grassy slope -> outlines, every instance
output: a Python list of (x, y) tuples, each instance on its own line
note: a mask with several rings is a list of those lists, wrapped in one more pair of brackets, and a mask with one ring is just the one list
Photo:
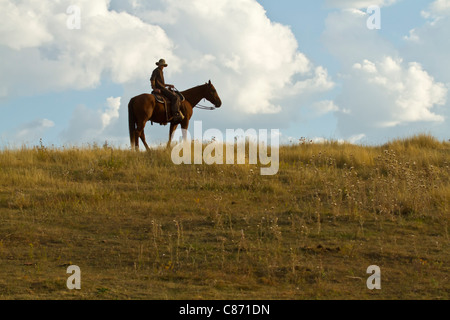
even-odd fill
[[(104, 148), (53, 150), (42, 146), (31, 149), (0, 151), (0, 299), (79, 299), (399, 299), (449, 299), (449, 274), (450, 144), (439, 142), (428, 136), (418, 136), (410, 139), (394, 141), (380, 148), (338, 144), (285, 146), (280, 149), (280, 170), (276, 176), (261, 176), (256, 165), (172, 165), (169, 151), (162, 150), (140, 153)], [(366, 286), (366, 268), (371, 265), (381, 266), (382, 290), (369, 291)], [(73, 263), (81, 268), (82, 290), (68, 290), (66, 268)]]

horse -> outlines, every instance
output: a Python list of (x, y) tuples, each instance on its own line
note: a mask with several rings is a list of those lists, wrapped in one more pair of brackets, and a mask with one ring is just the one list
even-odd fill
[[(135, 150), (139, 150), (139, 138), (141, 139), (147, 151), (150, 150), (145, 138), (144, 129), (147, 122), (157, 123), (166, 125), (168, 120), (164, 104), (158, 102), (153, 94), (142, 94), (131, 99), (128, 105), (129, 129), (131, 148)], [(201, 100), (205, 99), (212, 103), (216, 108), (220, 108), (222, 104), (221, 100), (213, 84), (209, 81), (208, 83), (181, 92), (185, 99), (180, 105), (180, 109), (185, 117), (180, 124), (185, 138), (185, 132), (188, 128), (190, 120), (193, 114), (194, 107), (198, 105)], [(167, 144), (167, 149), (171, 145), (173, 133), (179, 125), (171, 123), (169, 133), (169, 140)]]

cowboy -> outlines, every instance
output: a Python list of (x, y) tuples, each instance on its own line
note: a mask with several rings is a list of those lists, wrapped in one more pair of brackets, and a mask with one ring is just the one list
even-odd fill
[(168, 66), (164, 59), (160, 59), (156, 64), (158, 67), (154, 70), (150, 79), (151, 85), (154, 93), (158, 93), (168, 98), (171, 102), (173, 117), (173, 123), (180, 123), (184, 118), (184, 117), (180, 110), (180, 100), (177, 94), (172, 91), (175, 88), (174, 85), (169, 84), (165, 84), (163, 72), (163, 69)]

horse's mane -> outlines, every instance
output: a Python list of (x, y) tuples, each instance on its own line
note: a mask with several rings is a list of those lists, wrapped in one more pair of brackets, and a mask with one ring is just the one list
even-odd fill
[(202, 84), (204, 85), (199, 85), (189, 89), (187, 89), (183, 91), (180, 92), (183, 93), (190, 93), (192, 91), (196, 90), (201, 87), (203, 87), (208, 84)]

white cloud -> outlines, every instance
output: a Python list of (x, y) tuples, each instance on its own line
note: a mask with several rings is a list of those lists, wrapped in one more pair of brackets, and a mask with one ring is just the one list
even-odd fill
[(346, 114), (342, 113), (338, 115), (340, 129), (348, 135), (360, 130), (373, 131), (396, 126), (418, 122), (442, 123), (445, 117), (433, 111), (436, 107), (445, 105), (448, 88), (443, 84), (438, 82), (425, 71), (420, 64), (414, 62), (406, 64), (399, 60), (395, 60), (391, 57), (386, 57), (382, 60), (373, 62), (366, 60), (361, 63), (356, 63), (343, 81), (343, 91), (338, 99), (339, 105), (343, 105), (350, 111)]
[(352, 136), (345, 140), (344, 139), (332, 140), (322, 137), (316, 137), (309, 139), (310, 138), (305, 138), (305, 140), (299, 142), (302, 143), (323, 144), (329, 143), (336, 142), (339, 144), (346, 144), (344, 143), (351, 144), (356, 144), (362, 142), (360, 141), (367, 137), (366, 136), (365, 134), (357, 134)]
[(416, 42), (416, 43), (420, 42), (420, 39), (416, 32), (416, 29), (412, 29), (409, 31), (409, 35), (405, 36), (404, 35), (404, 40), (412, 42)]
[(355, 144), (359, 142), (367, 136), (364, 134), (357, 134), (355, 135), (354, 135), (348, 138), (348, 142), (352, 144)]
[[(2, 22), (0, 54), (10, 63), (0, 66), (0, 81), (3, 85), (2, 92), (12, 95), (19, 95), (23, 92), (33, 93), (58, 90), (93, 88), (99, 85), (103, 75), (118, 83), (130, 83), (139, 79), (148, 85), (148, 79), (156, 61), (163, 57), (170, 62), (166, 77), (177, 80), (180, 86), (190, 87), (212, 78), (223, 95), (233, 101), (232, 107), (237, 111), (250, 114), (268, 114), (279, 113), (282, 109), (276, 101), (286, 95), (306, 94), (329, 90), (333, 85), (325, 68), (313, 65), (305, 55), (298, 51), (298, 43), (289, 27), (271, 21), (267, 18), (264, 8), (254, 0), (226, 0), (215, 2), (206, 0), (182, 1), (132, 1), (120, 6), (127, 11), (116, 12), (110, 9), (108, 0), (89, 1), (81, 0), (77, 3), (81, 10), (81, 30), (69, 30), (66, 26), (68, 1), (54, 2), (43, 4), (30, 0), (17, 3), (11, 0), (1, 0), (0, 12), (12, 12), (11, 17)], [(21, 17), (21, 12), (27, 12), (31, 18)], [(11, 35), (7, 32), (12, 29), (16, 31)], [(160, 17), (177, 17), (164, 19)]]
[[(430, 3), (427, 9), (421, 11), (421, 15), (423, 18), (428, 20), (426, 26), (432, 28), (438, 28), (442, 27), (441, 20), (448, 20), (450, 16), (450, 0), (435, 0), (434, 2)], [(415, 41), (420, 40), (420, 37), (414, 32), (417, 30), (411, 30), (412, 36), (406, 38), (406, 40)], [(418, 28), (421, 30), (424, 28)]]
[(110, 125), (112, 121), (119, 118), (119, 111), (121, 103), (121, 97), (113, 98), (115, 97), (111, 97), (107, 99), (107, 108), (101, 115), (102, 124), (102, 128), (104, 129), (109, 125)]
[(55, 126), (55, 123), (51, 120), (43, 118), (45, 119), (37, 119), (20, 125), (14, 129), (13, 129), (11, 133), (3, 133), (1, 138), (9, 143), (38, 143), (39, 141), (47, 131)]
[(311, 109), (315, 112), (317, 116), (321, 116), (329, 113), (334, 112), (340, 111), (339, 107), (333, 102), (335, 101), (328, 100), (324, 100), (322, 101), (316, 102), (311, 105), (310, 109)]
[[(450, 89), (450, 42), (447, 40), (450, 39), (450, 1), (436, 0), (431, 3), (423, 12), (423, 17), (426, 19), (423, 25), (415, 27), (405, 39), (404, 45), (401, 49), (401, 54), (410, 61), (420, 61), (423, 68), (439, 82), (446, 83), (446, 87)], [(449, 130), (448, 119), (450, 119), (450, 100), (447, 93), (447, 103), (438, 109), (440, 114), (445, 117), (446, 121), (434, 129), (435, 134), (446, 138), (449, 134)]]
[(323, 137), (313, 137), (315, 138), (307, 139), (307, 140), (314, 144), (325, 144), (330, 142), (331, 141)]
[(424, 67), (435, 75), (441, 81), (450, 82), (450, 42), (447, 40), (450, 39), (450, 0), (443, 1), (437, 0), (430, 4), (427, 10), (426, 21), (423, 26), (419, 26), (410, 31), (409, 36), (405, 36), (405, 45), (402, 49), (402, 54), (412, 60), (420, 61)]
[[(0, 96), (7, 98), (68, 90), (94, 89), (106, 80), (124, 85), (122, 100), (127, 100), (133, 96), (150, 90), (149, 77), (159, 58), (165, 58), (170, 66), (165, 70), (166, 82), (174, 84), (181, 90), (202, 84), (211, 78), (223, 101), (223, 112), (218, 116), (208, 113), (211, 125), (218, 127), (241, 126), (258, 122), (261, 126), (282, 127), (295, 120), (300, 114), (299, 109), (317, 100), (317, 96), (333, 88), (334, 84), (325, 67), (313, 63), (299, 48), (297, 40), (289, 27), (272, 21), (268, 18), (264, 9), (256, 0), (195, 0), (191, 1), (173, 0), (128, 1), (106, 0), (53, 1), (42, 3), (31, 0), (0, 0), (0, 13), (2, 20), (0, 31), (0, 56), (9, 63), (0, 65)], [(65, 141), (76, 141), (93, 137), (110, 137), (114, 127), (121, 137), (127, 134), (123, 127), (126, 122), (126, 103), (115, 101), (104, 113), (84, 106), (78, 106), (67, 129), (61, 135)], [(81, 8), (81, 30), (71, 30), (67, 28), (67, 8), (74, 4)], [(30, 18), (21, 17), (25, 12)]]
[[(284, 126), (299, 116), (300, 107), (307, 105), (321, 94), (333, 88), (334, 84), (325, 67), (314, 65), (305, 54), (299, 51), (297, 40), (289, 27), (273, 22), (266, 16), (265, 11), (255, 0), (224, 0), (217, 2), (202, 0), (187, 1), (163, 0), (165, 1), (112, 1), (110, 9), (116, 10), (116, 14), (132, 16), (146, 25), (159, 28), (170, 41), (171, 46), (165, 51), (158, 41), (153, 41), (151, 52), (158, 52), (157, 56), (143, 59), (139, 57), (131, 60), (150, 62), (152, 68), (141, 68), (145, 75), (132, 77), (124, 86), (123, 100), (127, 100), (135, 95), (149, 90), (148, 78), (154, 67), (154, 62), (163, 57), (170, 65), (165, 71), (167, 82), (175, 84), (178, 89), (183, 90), (201, 84), (211, 78), (221, 97), (224, 106), (218, 111), (209, 113), (196, 111), (195, 119), (204, 120), (211, 126), (218, 128), (245, 127), (251, 123), (252, 127), (276, 127)], [(120, 119), (102, 131), (101, 136), (110, 137), (112, 133), (126, 134), (126, 103), (122, 103), (119, 113)], [(165, 139), (167, 134), (163, 128), (146, 126), (151, 140), (157, 138)], [(78, 119), (83, 110), (79, 110), (74, 113), (71, 127), (75, 128)], [(83, 126), (80, 121), (79, 125), (87, 133), (92, 126)], [(140, 48), (135, 49), (141, 53), (149, 50)]]
[[(420, 123), (427, 123), (431, 125), (443, 124), (446, 119), (443, 107), (446, 103), (447, 99), (448, 88), (444, 83), (449, 81), (440, 81), (435, 78), (428, 68), (416, 61), (423, 61), (423, 55), (416, 55), (413, 59), (409, 53), (408, 59), (401, 58), (406, 53), (396, 48), (379, 33), (368, 29), (365, 24), (366, 16), (358, 13), (357, 10), (343, 10), (329, 14), (326, 22), (326, 29), (323, 35), (322, 39), (329, 50), (341, 63), (342, 68), (340, 74), (342, 91), (334, 102), (344, 111), (336, 113), (340, 133), (349, 140), (363, 135), (369, 139), (380, 138), (389, 135), (385, 130), (391, 130), (397, 134), (401, 132), (401, 127), (410, 134), (413, 127)], [(421, 30), (417, 28), (409, 36), (414, 39), (413, 43), (417, 43)], [(441, 64), (444, 59), (437, 59)]]
[(72, 115), (68, 128), (62, 132), (61, 137), (64, 143), (76, 144), (97, 142), (98, 143), (102, 143), (107, 139), (110, 143), (113, 142), (127, 140), (118, 138), (120, 135), (109, 130), (113, 128), (119, 118), (119, 111), (121, 104), (121, 97), (108, 97), (106, 101), (105, 105), (96, 109), (90, 108), (86, 106), (82, 105), (77, 106)]
[(302, 94), (307, 95), (328, 90), (334, 85), (325, 68), (313, 65), (309, 59), (299, 50), (297, 40), (289, 27), (273, 22), (266, 16), (264, 8), (254, 0), (233, 0), (211, 1), (207, 0), (179, 1), (172, 0), (164, 1), (133, 1), (133, 5), (121, 6), (131, 11), (147, 23), (160, 25), (175, 44), (175, 52), (182, 56), (182, 74), (176, 76), (181, 85), (187, 87), (199, 84), (192, 81), (203, 81), (212, 78), (224, 102), (235, 112), (251, 114), (275, 114), (286, 110), (285, 104), (280, 103), (283, 97)]
[(437, 0), (432, 3), (431, 3), (429, 7), (429, 11), (422, 11), (422, 15), (426, 18), (435, 17), (450, 16), (450, 0)]
[(179, 60), (172, 54), (173, 43), (160, 27), (145, 23), (136, 17), (124, 12), (118, 13), (108, 9), (109, 0), (86, 1), (81, 0), (76, 3), (81, 8), (81, 30), (69, 30), (66, 25), (67, 16), (66, 9), (71, 5), (71, 1), (45, 2), (26, 0), (20, 2), (0, 0), (0, 8), (2, 23), (0, 29), (0, 55), (9, 63), (0, 65), (0, 81), (8, 95), (18, 95), (59, 90), (93, 88), (100, 84), (102, 76), (106, 76), (118, 83), (124, 83), (137, 79), (146, 80), (154, 65), (162, 53), (173, 61)]
[(11, 2), (7, 0), (0, 0), (0, 7), (2, 12), (7, 14), (2, 14), (2, 22), (0, 25), (0, 45), (5, 45), (15, 50), (19, 50), (25, 48), (37, 47), (53, 40), (53, 37), (45, 26), (41, 12), (47, 12), (46, 8), (47, 4), (43, 2), (36, 2), (33, 10), (25, 3), (21, 3)]

